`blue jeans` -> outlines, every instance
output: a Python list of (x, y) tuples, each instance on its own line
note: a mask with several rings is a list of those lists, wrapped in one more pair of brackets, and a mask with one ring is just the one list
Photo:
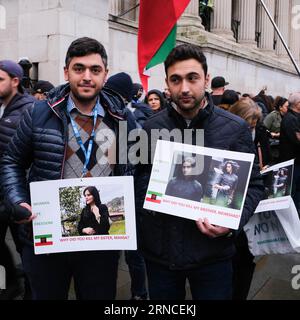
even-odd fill
[(32, 300), (67, 300), (69, 289), (72, 277), (74, 278), (74, 286), (77, 299), (84, 300), (111, 300), (115, 299), (116, 292), (117, 272), (119, 256), (119, 251), (96, 251), (78, 252), (62, 253), (34, 255), (33, 248), (25, 246), (22, 253), (23, 264), (24, 270), (28, 277), (32, 291)]
[(184, 300), (186, 294), (185, 289), (186, 281), (188, 278), (193, 299), (194, 300), (228, 300), (232, 299), (232, 261), (228, 260), (212, 264), (201, 266), (195, 269), (187, 270), (170, 270), (168, 267), (151, 262), (146, 260), (147, 273), (148, 279), (149, 294), (151, 300)]
[(133, 250), (129, 251), (125, 251), (125, 259), (128, 266), (131, 279), (131, 292), (132, 298), (136, 296), (141, 297), (144, 299), (148, 298), (147, 297), (146, 280), (146, 270), (144, 258), (138, 250)]

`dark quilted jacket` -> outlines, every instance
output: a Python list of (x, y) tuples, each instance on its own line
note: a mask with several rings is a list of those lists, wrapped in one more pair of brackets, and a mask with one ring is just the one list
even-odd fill
[[(135, 184), (138, 231), (139, 243), (145, 257), (157, 263), (165, 265), (172, 269), (188, 269), (197, 267), (201, 265), (215, 262), (231, 258), (235, 252), (232, 238), (222, 237), (211, 239), (201, 233), (197, 227), (195, 221), (157, 212), (146, 210), (142, 208), (151, 172), (151, 165), (140, 165), (136, 171)], [(209, 96), (209, 104), (205, 109), (200, 111), (197, 117), (191, 122), (190, 127), (193, 133), (193, 144), (195, 144), (195, 129), (204, 129), (204, 143), (205, 147), (250, 153), (255, 153), (254, 145), (246, 122), (238, 117), (214, 106)], [(250, 182), (240, 225), (240, 229), (248, 220), (255, 210), (258, 203), (263, 197), (264, 189), (257, 163), (255, 164), (252, 171)], [(187, 128), (186, 122), (170, 105), (169, 107), (150, 118), (145, 124), (144, 129), (149, 133), (151, 129), (166, 129), (171, 130), (178, 128), (182, 130)]]
[(35, 101), (34, 97), (27, 94), (23, 94), (17, 93), (6, 107), (2, 117), (0, 119), (0, 156), (4, 152), (8, 143), (12, 137), (16, 130), (19, 124), (23, 114), (33, 103)]
[[(51, 91), (48, 101), (40, 101), (35, 103), (34, 106), (26, 111), (18, 129), (8, 146), (7, 151), (4, 155), (1, 162), (0, 181), (4, 192), (7, 198), (13, 203), (30, 202), (28, 183), (34, 181), (53, 180), (62, 178), (63, 174), (65, 154), (68, 139), (67, 135), (68, 129), (67, 117), (65, 112), (69, 90), (69, 85), (63, 85)], [(100, 101), (106, 112), (106, 114), (103, 120), (118, 136), (118, 127), (119, 121), (125, 120), (122, 112), (123, 103), (119, 98), (112, 95), (103, 89), (100, 94)], [(133, 167), (129, 165), (116, 165), (114, 175), (129, 175), (133, 174)], [(30, 168), (28, 179), (26, 179), (26, 170)], [(128, 127), (134, 127), (134, 124), (129, 124)]]

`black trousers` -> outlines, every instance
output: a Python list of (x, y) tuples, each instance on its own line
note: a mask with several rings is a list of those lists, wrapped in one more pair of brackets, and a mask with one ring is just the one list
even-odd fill
[(80, 300), (114, 300), (116, 295), (117, 275), (118, 269), (119, 251), (97, 251), (75, 252), (34, 255), (33, 247), (25, 246), (22, 253), (24, 270), (29, 280), (32, 292), (32, 300), (67, 300), (72, 277), (74, 282), (76, 297)]
[(233, 300), (246, 300), (249, 292), (256, 264), (254, 262), (254, 257), (249, 250), (247, 239), (245, 233), (242, 231), (238, 237), (236, 244), (236, 253), (233, 259)]
[(7, 245), (5, 240), (8, 228), (10, 228), (11, 233), (16, 247), (16, 249), (20, 254), (21, 252), (21, 244), (18, 237), (18, 225), (14, 224), (9, 224), (5, 222), (0, 222), (0, 265), (4, 266), (6, 271), (6, 281), (8, 285), (16, 280), (15, 264), (14, 263), (13, 257), (9, 248)]

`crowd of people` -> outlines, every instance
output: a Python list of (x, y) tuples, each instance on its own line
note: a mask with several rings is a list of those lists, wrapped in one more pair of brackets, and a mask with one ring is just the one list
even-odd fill
[[(221, 75), (210, 80), (206, 58), (200, 47), (192, 44), (183, 44), (174, 48), (165, 61), (166, 88), (162, 91), (155, 89), (145, 92), (139, 83), (134, 83), (129, 73), (121, 72), (108, 77), (108, 59), (104, 46), (96, 40), (85, 37), (73, 41), (67, 51), (64, 70), (65, 84), (55, 87), (49, 81), (39, 80), (29, 92), (21, 85), (24, 74), (21, 65), (10, 60), (0, 60), (0, 179), (1, 191), (0, 214), (0, 264), (7, 269), (7, 290), (0, 290), (0, 299), (12, 299), (19, 294), (19, 273), (25, 277), (25, 299), (67, 299), (72, 278), (77, 299), (116, 299), (119, 251), (94, 251), (36, 255), (33, 250), (32, 223), (35, 217), (31, 210), (29, 187), (29, 182), (72, 178), (133, 175), (135, 182), (135, 198), (138, 244), (138, 250), (124, 252), (131, 279), (131, 299), (176, 300), (185, 299), (186, 280), (189, 281), (192, 297), (197, 300), (246, 300), (255, 267), (243, 228), (253, 214), (265, 191), (264, 181), (260, 171), (273, 164), (295, 158), (295, 164), (292, 194), (296, 207), (300, 212), (300, 92), (292, 93), (287, 97), (274, 97), (267, 95), (266, 87), (256, 95), (225, 89), (230, 84)], [(117, 142), (121, 134), (118, 126), (122, 121), (127, 123), (127, 134), (134, 129), (143, 129), (150, 138), (152, 130), (190, 130), (194, 145), (198, 129), (204, 129), (204, 147), (256, 154), (240, 223), (238, 231), (210, 224), (209, 219), (195, 221), (144, 209), (143, 205), (152, 168), (151, 149), (147, 155), (149, 163), (125, 163), (117, 160), (115, 164), (105, 163), (94, 150), (101, 149), (104, 142), (98, 138), (101, 130), (109, 128)], [(97, 188), (89, 187), (84, 190), (86, 205), (81, 214), (78, 229), (79, 234), (109, 234), (110, 222), (107, 206), (101, 203)], [(204, 196), (201, 184), (189, 177), (194, 160), (188, 157), (183, 162), (181, 175), (171, 180), (166, 193), (184, 195), (188, 188), (194, 188), (192, 199)], [(232, 201), (233, 189), (237, 179), (232, 163), (227, 162), (225, 168), (228, 190), (220, 180), (216, 185), (227, 204)], [(13, 235), (17, 250), (22, 258), (22, 270), (17, 270), (5, 239), (8, 227)], [(118, 154), (129, 150), (118, 150)]]

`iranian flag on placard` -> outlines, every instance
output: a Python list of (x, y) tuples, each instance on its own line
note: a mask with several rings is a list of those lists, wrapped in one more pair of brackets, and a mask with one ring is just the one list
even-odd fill
[(147, 192), (146, 201), (155, 203), (160, 204), (161, 202), (161, 201), (163, 194), (156, 192), (153, 191), (149, 191)]
[(47, 234), (45, 235), (38, 235), (34, 237), (35, 241), (35, 246), (46, 246), (53, 245), (52, 238), (52, 234)]
[(138, 31), (138, 57), (139, 73), (142, 84), (146, 92), (148, 91), (148, 76), (144, 72), (150, 68), (163, 62), (176, 44), (176, 23), (191, 0), (140, 0), (139, 26)]

